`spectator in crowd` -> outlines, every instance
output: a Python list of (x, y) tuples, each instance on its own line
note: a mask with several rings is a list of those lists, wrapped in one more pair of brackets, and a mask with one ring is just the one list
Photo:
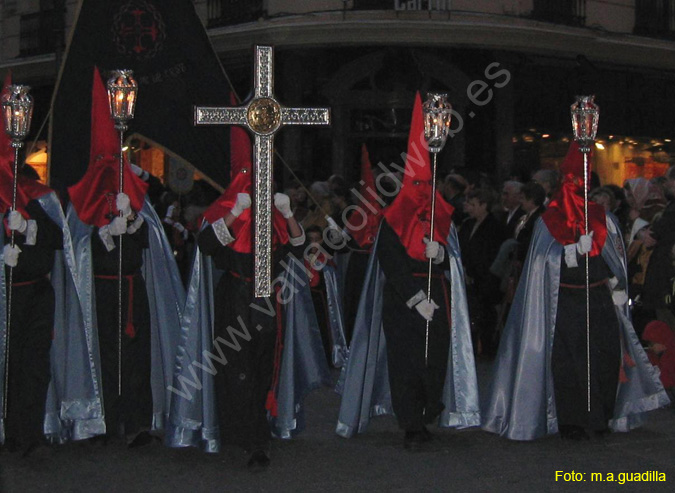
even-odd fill
[(540, 169), (532, 176), (532, 180), (542, 186), (546, 193), (546, 199), (544, 205), (547, 206), (557, 189), (559, 178), (557, 170), (547, 169)]

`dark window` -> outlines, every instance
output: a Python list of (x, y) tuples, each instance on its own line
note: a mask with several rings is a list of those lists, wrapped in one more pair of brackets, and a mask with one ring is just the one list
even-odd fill
[(58, 13), (53, 10), (49, 10), (21, 16), (20, 25), (20, 56), (31, 56), (48, 53), (53, 53), (63, 42), (63, 30), (58, 28), (63, 25), (63, 19), (59, 22), (58, 14), (63, 16), (63, 12)]
[(634, 34), (654, 37), (675, 38), (675, 0), (636, 0), (635, 23)]
[(355, 10), (393, 10), (395, 7), (395, 0), (354, 0), (353, 5)]
[(243, 23), (255, 21), (263, 15), (262, 0), (208, 0), (207, 7), (207, 19), (208, 27), (216, 27)]
[(586, 0), (534, 0), (533, 12), (532, 14), (534, 19), (549, 22), (570, 25), (583, 26), (585, 22), (586, 12)]

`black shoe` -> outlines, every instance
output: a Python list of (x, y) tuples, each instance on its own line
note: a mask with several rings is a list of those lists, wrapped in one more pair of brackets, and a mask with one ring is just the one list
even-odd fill
[(269, 466), (271, 462), (270, 456), (263, 450), (258, 449), (252, 453), (247, 465), (250, 468), (257, 468), (255, 467), (265, 468)]
[(419, 450), (423, 444), (429, 441), (428, 435), (423, 431), (406, 431), (404, 437), (404, 448), (410, 450)]
[(142, 431), (136, 435), (134, 439), (129, 443), (128, 448), (136, 448), (148, 445), (154, 441), (154, 437), (147, 431)]
[(87, 440), (88, 443), (95, 446), (107, 446), (110, 440), (110, 435), (106, 434), (100, 434), (102, 435), (97, 435), (92, 437)]
[(51, 453), (51, 449), (49, 445), (45, 442), (40, 440), (35, 440), (28, 444), (25, 448), (22, 453), (22, 458), (35, 457), (40, 458), (44, 458), (48, 457)]
[(560, 436), (563, 440), (584, 441), (589, 440), (590, 438), (586, 431), (581, 427), (573, 425), (564, 425), (559, 427)]
[(596, 437), (603, 439), (608, 436), (611, 432), (612, 431), (608, 428), (603, 428), (605, 429), (595, 430), (594, 435), (595, 433)]
[(424, 426), (421, 431), (424, 441), (429, 441), (433, 439), (434, 437), (434, 435)]
[(16, 439), (11, 438), (7, 438), (4, 443), (2, 447), (5, 450), (10, 453), (12, 453), (16, 452), (19, 448), (19, 444)]

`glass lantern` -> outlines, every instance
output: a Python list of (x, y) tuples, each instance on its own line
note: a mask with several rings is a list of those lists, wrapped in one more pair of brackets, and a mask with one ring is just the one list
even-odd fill
[(427, 100), (423, 103), (424, 128), (425, 139), (430, 151), (437, 154), (444, 146), (447, 140), (450, 128), (452, 107), (447, 98), (447, 94), (430, 92), (427, 96)]
[(29, 131), (31, 123), (33, 110), (33, 100), (29, 93), (31, 87), (24, 85), (10, 85), (7, 92), (3, 95), (1, 103), (3, 115), (5, 131), (13, 141), (12, 145), (16, 147), (24, 140)]
[(107, 86), (109, 105), (111, 116), (118, 126), (124, 127), (127, 122), (134, 117), (135, 107), (138, 89), (138, 85), (133, 76), (133, 71), (124, 69), (122, 70), (113, 70), (111, 78), (107, 81)]
[(590, 152), (590, 144), (595, 140), (597, 132), (599, 116), (599, 108), (594, 102), (594, 95), (588, 96), (577, 96), (575, 102), (571, 106), (571, 118), (573, 131), (575, 140), (579, 142), (582, 152)]

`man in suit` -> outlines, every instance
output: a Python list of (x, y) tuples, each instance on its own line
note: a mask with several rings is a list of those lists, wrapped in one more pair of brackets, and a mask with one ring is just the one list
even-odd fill
[(494, 356), (496, 349), (495, 333), (496, 315), (495, 305), (501, 300), (500, 278), (490, 272), (490, 268), (498, 253), (505, 236), (503, 224), (490, 212), (494, 201), (493, 192), (487, 189), (475, 189), (468, 192), (464, 210), (469, 217), (463, 223), (459, 233), (459, 240), (466, 274), (467, 294), (472, 321), (472, 333), (475, 340), (474, 347), (478, 349), (478, 353), (489, 357)]
[(501, 205), (503, 209), (502, 223), (505, 225), (506, 238), (513, 238), (515, 229), (518, 224), (520, 219), (525, 213), (521, 206), (521, 192), (523, 184), (517, 181), (506, 181), (503, 185), (501, 195)]

